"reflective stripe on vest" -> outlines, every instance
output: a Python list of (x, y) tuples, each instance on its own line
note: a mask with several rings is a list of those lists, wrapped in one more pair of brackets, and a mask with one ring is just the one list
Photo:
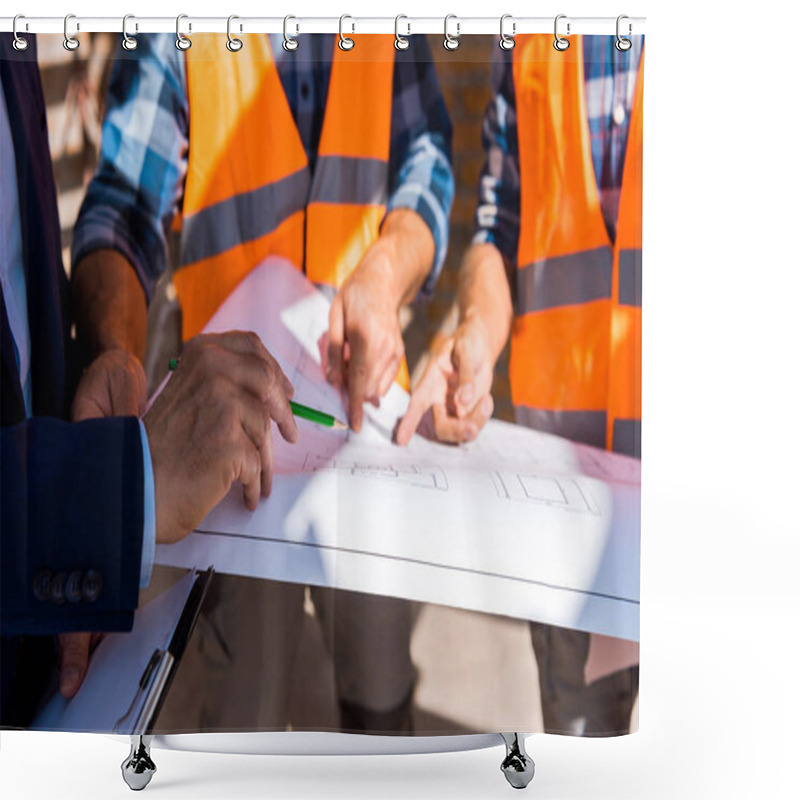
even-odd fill
[(184, 195), (180, 266), (173, 279), (181, 303), (184, 340), (199, 332), (223, 301), (248, 272), (270, 254), (286, 257), (318, 284), (339, 287), (378, 236), (388, 194), (388, 175), (394, 58), (393, 36), (360, 36), (353, 51), (341, 52), (331, 37), (332, 67), (318, 154), (313, 177), (283, 88), (267, 35), (251, 36), (242, 50), (232, 56), (224, 50), (225, 36), (202, 34), (186, 54), (190, 123), (189, 162)]
[(603, 219), (591, 155), (584, 86), (583, 43), (580, 37), (568, 51), (555, 52), (550, 38), (542, 35), (518, 37), (513, 64), (521, 174), (521, 219), (516, 290), (517, 313), (512, 332), (510, 372), (512, 398), (519, 422), (602, 447), (639, 455), (641, 408), (641, 195), (643, 55), (639, 68), (624, 164), (616, 242), (611, 242)]

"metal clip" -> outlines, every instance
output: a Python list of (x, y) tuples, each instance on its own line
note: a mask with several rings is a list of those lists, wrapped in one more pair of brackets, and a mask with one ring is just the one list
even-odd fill
[[(621, 21), (624, 19), (630, 19), (625, 15), (621, 15), (617, 18), (616, 29), (616, 36), (617, 40), (615, 45), (619, 52), (627, 52), (632, 46), (632, 42), (630, 39), (622, 37), (620, 32), (621, 26)], [(631, 23), (628, 23), (628, 30), (629, 36), (632, 32), (632, 27)]]
[[(554, 30), (554, 34), (555, 38), (554, 43), (554, 48), (559, 51), (564, 51), (569, 48), (570, 43), (567, 39), (560, 36), (558, 32), (558, 24), (560, 19), (565, 19), (568, 17), (564, 14), (560, 14), (555, 17)], [(567, 35), (570, 35), (570, 23), (567, 21), (566, 31)]]
[[(27, 39), (18, 35), (17, 28), (19, 19), (26, 19), (25, 15), (17, 14), (13, 19), (12, 29), (13, 35), (13, 40), (12, 44), (15, 50), (22, 52), (28, 49), (29, 43)], [(28, 24), (25, 22), (25, 30), (28, 31)]]
[[(123, 17), (122, 30), (122, 36), (123, 38), (121, 43), (123, 48), (127, 51), (134, 51), (138, 46), (138, 41), (133, 37), (129, 37), (127, 34), (127, 21), (130, 19), (135, 19), (134, 15), (128, 14)], [(135, 23), (135, 29), (138, 33), (138, 23)]]
[[(299, 44), (298, 40), (294, 37), (290, 36), (288, 32), (288, 25), (290, 20), (294, 20), (297, 18), (291, 15), (287, 15), (284, 19), (283, 28), (283, 34), (284, 38), (283, 45), (282, 45), (285, 51), (292, 52), (298, 48)], [(298, 29), (296, 25), (296, 33)]]
[[(408, 49), (410, 45), (409, 39), (399, 34), (399, 23), (401, 19), (408, 19), (407, 15), (398, 15), (395, 19), (395, 39), (394, 46), (399, 51), (404, 51)], [(410, 24), (408, 24), (408, 35), (410, 35)]]
[[(444, 24), (444, 37), (443, 46), (449, 51), (454, 51), (460, 46), (460, 42), (459, 38), (460, 34), (460, 22), (459, 22), (456, 14), (449, 14), (445, 17)], [(456, 19), (456, 32), (455, 36), (451, 35), (448, 30), (448, 24), (451, 19)]]
[[(64, 36), (63, 47), (68, 51), (73, 52), (78, 49), (80, 42), (76, 37), (70, 36), (68, 29), (68, 24), (70, 19), (76, 19), (76, 14), (67, 14), (64, 19)], [(76, 31), (80, 30), (79, 23), (76, 23)]]
[[(349, 37), (345, 37), (343, 31), (343, 24), (346, 19), (353, 19), (350, 15), (345, 14), (340, 17), (339, 28), (339, 40), (338, 45), (341, 50), (346, 51), (352, 50), (355, 45), (355, 43), (353, 39)], [(353, 31), (355, 30), (355, 26), (353, 24)]]
[[(175, 44), (177, 49), (184, 51), (188, 50), (192, 45), (191, 40), (183, 34), (180, 29), (180, 24), (182, 19), (188, 18), (188, 14), (179, 14), (176, 19), (176, 40)], [(190, 22), (189, 25), (189, 31), (191, 34), (192, 27)]]
[[(499, 45), (502, 50), (509, 51), (515, 47), (515, 41), (513, 37), (516, 35), (516, 25), (511, 14), (505, 14), (501, 17), (500, 24), (500, 38)], [(507, 35), (504, 31), (504, 24), (507, 19), (512, 19), (512, 30), (511, 35)]]
[[(226, 47), (231, 52), (237, 52), (241, 50), (243, 46), (243, 41), (232, 36), (231, 31), (231, 24), (234, 19), (239, 19), (238, 15), (232, 15), (228, 17), (227, 24), (227, 38)], [(242, 28), (240, 24), (240, 32)]]

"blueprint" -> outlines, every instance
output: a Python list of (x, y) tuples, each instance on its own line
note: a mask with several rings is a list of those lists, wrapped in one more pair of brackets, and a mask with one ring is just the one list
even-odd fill
[[(368, 408), (363, 432), (332, 431), (298, 419), (299, 441), (288, 445), (273, 425), (275, 472), (272, 493), (251, 513), (243, 505), (240, 487), (235, 487), (190, 536), (178, 544), (157, 547), (156, 563), (201, 569), (213, 564), (216, 571), (395, 596), (545, 622), (638, 641), (639, 617), (640, 462), (492, 419), (474, 442), (457, 448), (415, 436), (405, 449), (392, 443), (391, 432), (408, 403), (407, 392), (395, 384), (378, 409)], [(271, 258), (245, 278), (206, 327), (207, 331), (255, 330), (279, 362), (295, 388), (295, 400), (346, 420), (346, 398), (324, 380), (319, 346), (327, 328), (328, 300), (288, 262)]]

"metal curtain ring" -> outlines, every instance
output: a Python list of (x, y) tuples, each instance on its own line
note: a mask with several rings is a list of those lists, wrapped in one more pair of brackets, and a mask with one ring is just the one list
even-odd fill
[[(500, 38), (499, 45), (502, 50), (509, 51), (515, 47), (515, 41), (513, 37), (516, 35), (516, 23), (514, 22), (511, 14), (505, 14), (501, 17), (500, 24)], [(504, 33), (504, 24), (507, 19), (512, 19), (512, 32), (510, 36)]]
[[(23, 15), (19, 14), (13, 17), (12, 33), (13, 31), (13, 40), (12, 44), (14, 49), (21, 52), (27, 50), (29, 43), (27, 39), (18, 35), (17, 29), (19, 20), (27, 18)], [(25, 29), (28, 30), (28, 25), (26, 22)]]
[[(181, 32), (180, 28), (181, 20), (188, 18), (188, 14), (179, 14), (176, 19), (176, 39), (175, 44), (176, 48), (182, 51), (188, 50), (192, 45), (191, 40)], [(189, 31), (191, 34), (192, 27), (190, 22), (189, 25)]]
[[(567, 39), (560, 36), (558, 32), (558, 24), (560, 19), (567, 19), (566, 15), (560, 14), (555, 17), (554, 30), (554, 48), (559, 51), (564, 51), (569, 48), (570, 43)], [(567, 21), (567, 35), (570, 35), (570, 23)]]
[[(341, 50), (346, 51), (352, 50), (355, 44), (354, 39), (344, 36), (343, 31), (343, 24), (345, 19), (353, 19), (350, 15), (345, 14), (340, 17), (339, 28), (339, 40), (338, 45)], [(356, 28), (353, 24), (353, 30)]]
[[(76, 19), (76, 14), (67, 14), (64, 19), (64, 36), (63, 47), (70, 52), (77, 50), (80, 44), (79, 40), (75, 37), (70, 36), (68, 30), (68, 24), (70, 19)], [(79, 23), (76, 23), (76, 31), (80, 30)]]
[[(460, 36), (460, 22), (459, 22), (456, 14), (449, 14), (445, 17), (444, 26), (444, 37), (443, 45), (447, 50), (452, 51), (456, 50), (460, 45), (459, 34)], [(449, 33), (448, 28), (448, 24), (451, 19), (456, 19), (456, 35), (454, 36)]]
[[(284, 19), (283, 30), (283, 34), (284, 38), (283, 45), (284, 50), (291, 52), (297, 50), (299, 43), (296, 38), (290, 36), (288, 32), (288, 24), (290, 20), (294, 20), (297, 18), (288, 14)], [(298, 29), (296, 25), (296, 33)]]
[[(621, 15), (617, 18), (616, 29), (616, 37), (617, 39), (615, 45), (619, 52), (626, 52), (632, 47), (632, 43), (630, 39), (622, 37), (620, 31), (620, 24), (623, 19), (630, 19), (625, 15)], [(632, 27), (630, 23), (628, 25), (628, 30), (629, 36), (632, 31)]]
[[(408, 49), (410, 45), (409, 39), (399, 34), (399, 23), (401, 19), (408, 19), (407, 15), (398, 15), (395, 20), (395, 39), (394, 46), (399, 51), (404, 51)], [(408, 24), (408, 33), (410, 36), (410, 24)]]
[(232, 15), (228, 17), (227, 24), (227, 38), (226, 47), (231, 52), (237, 52), (241, 50), (243, 46), (243, 42), (239, 39), (232, 36), (231, 31), (231, 24), (234, 19), (239, 19), (238, 15)]
[[(128, 14), (123, 17), (122, 30), (122, 36), (123, 38), (121, 44), (126, 51), (134, 51), (138, 46), (138, 42), (135, 38), (127, 36), (127, 21), (130, 19), (135, 19), (134, 15)], [(135, 26), (135, 30), (138, 30), (138, 22)]]

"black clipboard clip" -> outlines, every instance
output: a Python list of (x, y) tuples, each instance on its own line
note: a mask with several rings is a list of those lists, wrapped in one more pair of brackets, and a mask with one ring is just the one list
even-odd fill
[[(214, 569), (212, 565), (206, 570), (197, 574), (181, 614), (166, 649), (155, 649), (144, 669), (135, 695), (127, 711), (114, 725), (113, 732), (138, 736), (149, 734), (162, 707), (178, 664), (179, 664), (194, 628), (211, 580), (214, 574)], [(146, 697), (144, 703), (140, 703), (142, 696)]]

